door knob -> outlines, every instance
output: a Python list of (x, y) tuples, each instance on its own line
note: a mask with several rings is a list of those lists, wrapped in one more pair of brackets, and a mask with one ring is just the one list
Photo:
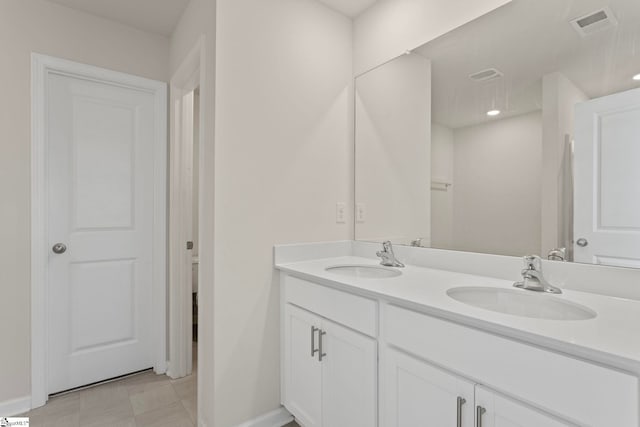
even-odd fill
[(67, 251), (67, 247), (65, 244), (61, 243), (57, 243), (53, 245), (52, 250), (55, 254), (62, 254)]
[(577, 240), (576, 243), (579, 247), (585, 247), (589, 245), (588, 240), (584, 238), (581, 238)]

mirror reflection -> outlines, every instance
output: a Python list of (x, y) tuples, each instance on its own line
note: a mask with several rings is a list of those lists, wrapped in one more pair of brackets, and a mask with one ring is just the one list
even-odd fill
[(503, 7), (356, 78), (356, 239), (374, 241), (390, 240), (397, 244), (516, 256), (532, 253), (551, 259), (640, 268), (640, 24), (640, 3), (634, 0), (514, 0)]

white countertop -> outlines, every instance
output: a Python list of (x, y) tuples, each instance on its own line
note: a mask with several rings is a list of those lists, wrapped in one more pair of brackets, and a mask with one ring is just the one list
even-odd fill
[(276, 264), (276, 268), (295, 276), (360, 295), (377, 298), (455, 322), (596, 362), (601, 363), (640, 375), (640, 301), (631, 300), (563, 289), (563, 295), (549, 295), (549, 298), (565, 299), (585, 306), (597, 312), (597, 317), (587, 320), (549, 320), (509, 315), (474, 307), (457, 301), (447, 295), (446, 290), (455, 287), (492, 287), (514, 289), (512, 281), (408, 265), (399, 277), (379, 279), (351, 277), (325, 271), (327, 267), (339, 265), (379, 265), (378, 260), (351, 256), (288, 263)]

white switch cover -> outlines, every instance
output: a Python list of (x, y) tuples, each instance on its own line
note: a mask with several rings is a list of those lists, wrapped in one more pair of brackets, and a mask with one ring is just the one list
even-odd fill
[(341, 224), (347, 223), (346, 222), (346, 204), (344, 203), (337, 203), (336, 206), (336, 223)]
[(359, 223), (364, 223), (365, 221), (366, 208), (364, 203), (357, 203), (356, 206), (356, 222)]

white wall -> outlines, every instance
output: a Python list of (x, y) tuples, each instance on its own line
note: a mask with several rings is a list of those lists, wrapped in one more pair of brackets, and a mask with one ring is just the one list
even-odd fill
[(416, 238), (424, 238), (427, 246), (430, 239), (430, 174), (431, 164), (429, 160), (431, 148), (430, 136), (431, 110), (431, 66), (429, 61), (419, 54), (401, 56), (357, 78), (356, 85), (356, 175), (355, 179), (356, 203), (365, 205), (365, 221), (356, 224), (355, 237), (360, 240), (381, 241), (390, 240), (395, 243), (408, 244)]
[(542, 112), (538, 112), (492, 121), (488, 123), (454, 130), (454, 177), (455, 189), (454, 200), (453, 249), (472, 252), (479, 252), (503, 255), (523, 256), (530, 253), (537, 254), (540, 249), (540, 196), (542, 145)]
[(0, 366), (0, 402), (30, 395), (30, 153), (30, 80), (31, 52), (46, 54), (154, 79), (166, 81), (168, 77), (168, 38), (151, 34), (41, 0), (1, 0), (0, 5), (0, 39), (2, 43), (2, 65), (0, 69), (0, 78), (3, 82), (3, 101), (0, 105), (0, 127), (3, 133), (0, 148), (0, 193), (3, 199), (0, 211), (0, 240), (5, 243), (0, 248), (0, 300), (1, 304), (0, 339), (4, 346)]
[(279, 348), (279, 285), (272, 266), (272, 252), (274, 243), (321, 241), (351, 238), (353, 232), (349, 216), (346, 224), (335, 224), (335, 202), (351, 203), (352, 161), (352, 50), (351, 21), (312, 0), (217, 0), (215, 174), (215, 215), (205, 220), (215, 220), (215, 351), (204, 355), (215, 364), (215, 400), (201, 403), (214, 406), (214, 427), (228, 427), (279, 408), (280, 357)]
[(380, 0), (355, 19), (354, 26), (354, 67), (356, 75), (360, 74), (391, 59), (438, 37), (511, 1), (512, 0)]
[[(455, 185), (445, 188), (437, 184), (436, 188), (443, 188), (440, 190), (431, 188), (431, 248), (451, 248), (453, 243), (453, 201), (455, 189)], [(433, 122), (431, 130), (431, 176), (432, 182), (453, 184), (454, 168), (454, 134), (452, 129)]]
[(564, 169), (562, 168), (565, 149), (565, 135), (572, 139), (574, 131), (574, 113), (575, 105), (588, 99), (586, 95), (567, 78), (562, 74), (558, 72), (543, 76), (543, 154), (541, 192), (542, 235), (541, 254), (546, 255), (551, 249), (568, 246), (566, 239), (571, 230), (566, 229), (572, 225), (563, 220), (563, 198), (572, 198), (572, 194), (565, 194), (563, 187)]
[(215, 87), (216, 65), (216, 0), (191, 0), (172, 35), (170, 46), (170, 68), (172, 77), (177, 71), (190, 52), (202, 39), (204, 54), (200, 72), (204, 75), (205, 84), (200, 87), (200, 106), (204, 119), (201, 137), (203, 141), (202, 151), (198, 153), (203, 167), (201, 174), (203, 178), (199, 201), (201, 217), (199, 232), (200, 242), (198, 255), (200, 259), (199, 270), (199, 319), (198, 372), (198, 420), (203, 425), (213, 426), (215, 409), (214, 400), (214, 367), (213, 363), (214, 333), (213, 329), (214, 297), (214, 226), (215, 138)]

